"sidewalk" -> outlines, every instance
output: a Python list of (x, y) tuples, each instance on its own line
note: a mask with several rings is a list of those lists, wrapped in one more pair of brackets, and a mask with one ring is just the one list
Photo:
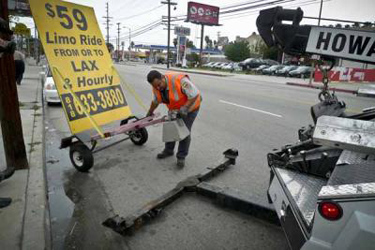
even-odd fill
[[(26, 71), (21, 85), (17, 86), (20, 105), (20, 110), (24, 137), (29, 165), (29, 169), (16, 171), (12, 177), (0, 183), (0, 197), (8, 197), (12, 198), (12, 203), (7, 207), (0, 210), (0, 248), (5, 250), (22, 249), (49, 249), (49, 242), (48, 223), (49, 219), (47, 203), (46, 184), (44, 169), (44, 140), (43, 117), (43, 111), (41, 95), (42, 89), (39, 77), (40, 67), (35, 66), (35, 62), (30, 59), (26, 66)], [(2, 137), (0, 129), (0, 170), (6, 169)]]

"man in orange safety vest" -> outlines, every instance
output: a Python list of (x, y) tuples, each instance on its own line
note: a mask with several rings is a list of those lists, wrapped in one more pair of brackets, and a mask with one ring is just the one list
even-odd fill
[[(179, 73), (167, 73), (164, 75), (154, 69), (147, 74), (147, 81), (152, 85), (153, 91), (153, 100), (148, 111), (147, 116), (152, 115), (156, 108), (161, 104), (165, 104), (170, 111), (174, 110), (178, 110), (188, 130), (191, 131), (194, 121), (198, 114), (202, 100), (200, 92), (197, 88), (191, 81), (188, 75)], [(191, 136), (190, 135), (183, 140), (179, 142), (177, 157), (177, 166), (181, 167), (181, 168), (185, 166), (185, 159), (188, 154), (191, 140)], [(163, 151), (157, 155), (157, 159), (163, 159), (174, 155), (175, 142), (167, 142)]]

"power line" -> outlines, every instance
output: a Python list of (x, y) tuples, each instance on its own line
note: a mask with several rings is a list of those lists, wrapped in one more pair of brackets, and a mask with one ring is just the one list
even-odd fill
[[(255, 10), (252, 10), (246, 13), (241, 13), (241, 15), (230, 15), (226, 16), (221, 20), (228, 20), (240, 18), (259, 13), (258, 10), (254, 11)], [(308, 1), (303, 2), (296, 4), (298, 3), (294, 3), (290, 5), (283, 5), (283, 7), (301, 7), (310, 5), (314, 4), (318, 4), (317, 0), (310, 0)], [(324, 0), (324, 2), (327, 2), (332, 0)]]
[(153, 8), (143, 12), (129, 16), (125, 17), (121, 17), (115, 20), (121, 20), (121, 21), (130, 19), (132, 18), (141, 16), (157, 9), (163, 7), (163, 5), (158, 5), (160, 6), (157, 6)]

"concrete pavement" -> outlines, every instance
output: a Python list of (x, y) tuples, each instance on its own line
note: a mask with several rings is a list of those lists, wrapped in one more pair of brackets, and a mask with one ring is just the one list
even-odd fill
[[(29, 165), (29, 169), (25, 170), (19, 170), (10, 178), (0, 183), (0, 197), (11, 197), (13, 201), (10, 206), (0, 209), (0, 239), (1, 249), (7, 250), (20, 249), (49, 249), (49, 238), (48, 223), (49, 219), (47, 201), (46, 187), (44, 167), (44, 157), (43, 114), (41, 94), (41, 86), (39, 78), (39, 72), (41, 68), (36, 66), (32, 60), (29, 60), (29, 65), (26, 65), (26, 69), (22, 83), (18, 88), (18, 92), (23, 130)], [(2, 136), (0, 136), (0, 170), (5, 169), (5, 158), (3, 148)]]

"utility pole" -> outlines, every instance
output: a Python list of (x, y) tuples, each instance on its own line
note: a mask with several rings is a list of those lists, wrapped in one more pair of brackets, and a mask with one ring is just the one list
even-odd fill
[(125, 26), (122, 27), (125, 28), (129, 29), (129, 42), (128, 53), (129, 51), (128, 59), (130, 62), (131, 45), (131, 29), (129, 27)]
[[(13, 55), (4, 53), (0, 59), (0, 119), (7, 167), (13, 167), (16, 169), (24, 169), (28, 168), (28, 164), (27, 157), (23, 135), (22, 124), (19, 107), (19, 103), (17, 89), (15, 79), (15, 67)], [(9, 30), (9, 22), (8, 1), (0, 1), (0, 17), (6, 21)], [(11, 34), (0, 33), (1, 38), (4, 40), (11, 41)]]
[(113, 18), (109, 16), (109, 4), (107, 1), (106, 6), (106, 16), (102, 17), (105, 18), (106, 22), (105, 25), (106, 23), (106, 29), (107, 33), (106, 38), (106, 43), (109, 44), (110, 42), (109, 30), (110, 30), (109, 28), (111, 24), (110, 23), (111, 21), (109, 20)]
[(120, 27), (121, 23), (119, 21), (117, 24), (118, 28), (117, 29), (118, 33), (117, 48), (117, 62), (121, 61), (119, 60), (120, 58), (120, 33), (121, 29)]
[(205, 25), (201, 24), (201, 36), (200, 51), (200, 56), (199, 61), (200, 65), (199, 66), (203, 65), (202, 64), (203, 48), (204, 32), (204, 26)]
[(125, 41), (121, 42), (122, 50), (122, 54), (121, 57), (123, 61), (124, 59), (124, 50), (125, 42), (123, 42)]
[(171, 12), (171, 8), (170, 10), (171, 5), (177, 5), (177, 3), (173, 2), (172, 2), (169, 0), (161, 2), (163, 4), (167, 4), (168, 6), (168, 34), (167, 57), (167, 67), (169, 70), (170, 64), (170, 57), (169, 59), (170, 51), (170, 26)]
[(321, 0), (320, 9), (318, 22), (318, 26), (320, 26), (321, 17), (322, 13), (323, 4), (323, 0)]

